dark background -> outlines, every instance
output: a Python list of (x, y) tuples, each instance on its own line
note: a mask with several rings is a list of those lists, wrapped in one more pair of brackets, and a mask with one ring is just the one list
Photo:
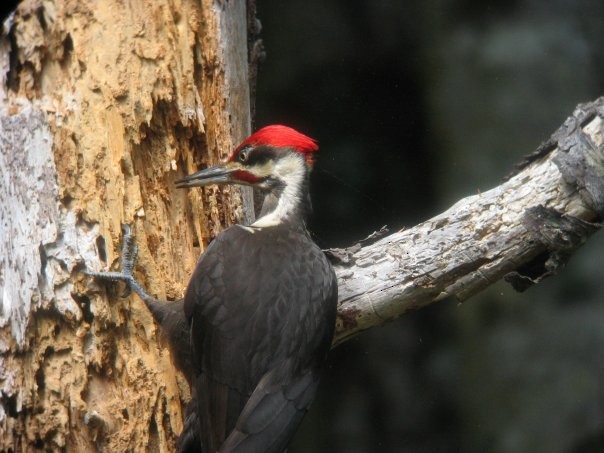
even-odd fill
[[(257, 7), (268, 58), (259, 70), (256, 127), (275, 122), (291, 125), (320, 141), (321, 153), (313, 177), (314, 214), (309, 225), (321, 247), (345, 246), (386, 224), (393, 228), (414, 225), (446, 209), (459, 198), (496, 186), (522, 156), (532, 151), (557, 128), (579, 103), (604, 95), (604, 3), (600, 0), (470, 0), (390, 1), (258, 0)], [(604, 262), (604, 238), (600, 232), (573, 258), (562, 274), (519, 295), (503, 282), (462, 305), (451, 299), (407, 315), (384, 328), (374, 329), (334, 350), (318, 396), (289, 452), (604, 452)]]

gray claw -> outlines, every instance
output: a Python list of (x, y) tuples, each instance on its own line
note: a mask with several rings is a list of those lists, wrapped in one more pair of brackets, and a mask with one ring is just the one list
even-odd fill
[(133, 271), (138, 253), (138, 250), (132, 234), (130, 225), (124, 223), (122, 226), (123, 237), (121, 267), (121, 271), (117, 272), (97, 272), (83, 271), (84, 274), (96, 279), (114, 282), (121, 281), (125, 283), (126, 287), (121, 297), (126, 299), (133, 291), (149, 305), (157, 302), (157, 299), (149, 296), (135, 279), (133, 275)]
[(131, 287), (130, 285), (126, 285), (126, 286), (120, 297), (123, 298), (127, 298), (131, 295), (132, 291)]
[(94, 272), (84, 271), (84, 273), (96, 279), (108, 281), (121, 281), (126, 283), (126, 287), (121, 297), (126, 298), (132, 293), (132, 285), (134, 281), (133, 271), (137, 255), (137, 248), (132, 234), (130, 225), (124, 223), (122, 226), (123, 237), (122, 242), (122, 249), (121, 270), (118, 272)]
[(132, 275), (138, 252), (138, 249), (136, 245), (134, 240), (134, 236), (132, 235), (130, 226), (127, 224), (123, 224), (122, 227), (123, 234), (122, 257), (122, 272), (127, 275)]

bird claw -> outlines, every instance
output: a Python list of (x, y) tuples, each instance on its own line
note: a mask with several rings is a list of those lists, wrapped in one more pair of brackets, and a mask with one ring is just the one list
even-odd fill
[(126, 285), (126, 286), (120, 297), (123, 298), (127, 298), (131, 295), (132, 291), (131, 287), (130, 285)]
[(125, 289), (121, 296), (123, 299), (129, 297), (132, 292), (132, 287), (137, 285), (133, 275), (133, 271), (138, 252), (131, 229), (130, 225), (123, 223), (122, 228), (123, 237), (122, 242), (122, 251), (121, 270), (117, 272), (105, 271), (98, 272), (96, 271), (84, 271), (84, 274), (98, 280), (111, 281), (109, 282), (121, 281), (126, 284)]
[(118, 272), (106, 272), (84, 271), (84, 274), (89, 276), (95, 279), (113, 282), (117, 281), (121, 281), (125, 283), (126, 287), (121, 297), (126, 299), (133, 291), (150, 307), (160, 302), (148, 294), (136, 280), (133, 275), (133, 271), (138, 253), (138, 249), (135, 242), (130, 225), (123, 223), (122, 228), (123, 237), (122, 240), (122, 249), (121, 270)]
[(135, 242), (133, 234), (132, 234), (130, 225), (124, 224), (122, 227), (123, 234), (122, 255), (122, 272), (126, 275), (132, 276), (134, 267), (137, 257), (138, 253), (138, 249)]

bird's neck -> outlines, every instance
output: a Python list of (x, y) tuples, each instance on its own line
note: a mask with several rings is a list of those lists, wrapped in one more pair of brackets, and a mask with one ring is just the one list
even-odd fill
[(287, 175), (283, 182), (270, 190), (265, 197), (259, 217), (252, 225), (254, 227), (265, 227), (274, 226), (287, 223), (288, 224), (305, 226), (305, 219), (311, 208), (308, 188), (309, 172), (305, 164), (298, 170)]

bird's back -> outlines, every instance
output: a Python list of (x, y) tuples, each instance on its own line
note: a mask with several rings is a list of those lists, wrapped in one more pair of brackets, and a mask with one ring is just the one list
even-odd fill
[(305, 412), (315, 392), (320, 368), (332, 341), (337, 298), (337, 285), (333, 271), (321, 250), (312, 241), (304, 229), (283, 224), (265, 228), (231, 227), (216, 238), (199, 261), (185, 296), (185, 312), (191, 321), (194, 356), (199, 369), (196, 385), (204, 451), (217, 451), (222, 445), (223, 451), (283, 451)]

